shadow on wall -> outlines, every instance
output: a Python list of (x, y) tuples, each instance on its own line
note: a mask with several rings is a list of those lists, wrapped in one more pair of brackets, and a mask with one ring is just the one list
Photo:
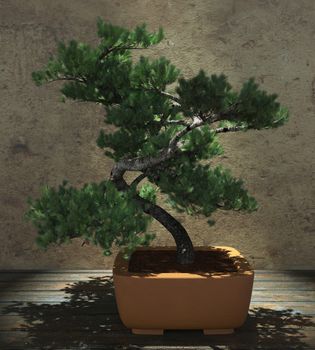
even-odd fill
[[(202, 330), (166, 330), (163, 336), (144, 336), (134, 335), (121, 322), (116, 305), (112, 278), (106, 277), (97, 277), (90, 280), (71, 284), (65, 288), (60, 290), (66, 293), (66, 301), (59, 303), (53, 295), (55, 291), (49, 292), (55, 304), (43, 304), (28, 302), (24, 304), (20, 302), (13, 302), (8, 306), (3, 307), (2, 318), (18, 318), (18, 322), (11, 322), (15, 325), (7, 332), (2, 332), (1, 348), (24, 349), (29, 347), (43, 349), (57, 349), (61, 348), (82, 349), (142, 349), (145, 345), (155, 346), (189, 346), (193, 348), (197, 346), (209, 346), (209, 349), (255, 349), (291, 349), (312, 349), (303, 339), (310, 335), (306, 328), (315, 326), (310, 316), (295, 313), (290, 309), (279, 311), (267, 308), (255, 308), (250, 310), (247, 322), (232, 335), (203, 336)], [(24, 336), (19, 338), (18, 333)]]

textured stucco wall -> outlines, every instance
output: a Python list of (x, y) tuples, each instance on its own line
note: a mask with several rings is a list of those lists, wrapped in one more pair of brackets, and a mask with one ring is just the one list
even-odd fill
[[(243, 178), (249, 191), (259, 202), (260, 210), (252, 214), (243, 214), (236, 212), (216, 212), (213, 216), (217, 224), (209, 228), (205, 219), (176, 215), (186, 227), (195, 245), (230, 245), (239, 249), (256, 268), (278, 269), (315, 268), (314, 250), (315, 246), (315, 158), (314, 154), (315, 108), (315, 28), (315, 2), (311, 0), (258, 0), (254, 1), (240, 0), (72, 0), (0, 0), (0, 89), (1, 99), (0, 156), (0, 219), (1, 231), (0, 268), (111, 268), (118, 248), (114, 248), (112, 257), (103, 257), (100, 248), (92, 246), (81, 246), (81, 239), (60, 247), (51, 247), (45, 254), (33, 243), (37, 232), (31, 225), (22, 221), (22, 216), (27, 208), (26, 196), (38, 196), (40, 185), (58, 186), (66, 177), (76, 187), (90, 181), (99, 181), (109, 176), (112, 163), (102, 155), (95, 142), (99, 129), (103, 124), (103, 109), (91, 103), (79, 103), (69, 100), (64, 104), (59, 102), (61, 82), (38, 87), (31, 81), (31, 72), (42, 67), (56, 51), (57, 41), (74, 39), (97, 45), (96, 20), (97, 16), (129, 28), (146, 21), (150, 30), (156, 30), (162, 24), (167, 38), (157, 46), (140, 53), (153, 57), (166, 56), (188, 77), (195, 75), (201, 68), (210, 74), (223, 72), (228, 75), (230, 83), (237, 89), (252, 75), (268, 93), (278, 93), (280, 102), (289, 108), (291, 115), (289, 123), (280, 129), (219, 135), (226, 154), (216, 161), (230, 168), (235, 176)], [(150, 227), (159, 234), (153, 245), (174, 245), (172, 238), (157, 222)]]

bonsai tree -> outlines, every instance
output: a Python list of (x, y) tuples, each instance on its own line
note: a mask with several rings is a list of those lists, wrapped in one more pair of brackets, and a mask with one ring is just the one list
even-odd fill
[[(44, 69), (32, 73), (32, 77), (37, 86), (47, 82), (64, 81), (61, 91), (63, 98), (93, 102), (103, 105), (106, 110), (104, 124), (115, 126), (109, 131), (104, 127), (99, 133), (96, 143), (114, 162), (110, 177), (99, 183), (88, 183), (79, 189), (68, 185), (66, 180), (56, 189), (45, 185), (41, 190), (41, 196), (35, 200), (28, 198), (29, 209), (25, 214), (25, 218), (33, 223), (38, 231), (37, 244), (45, 249), (50, 243), (61, 244), (77, 237), (82, 237), (86, 243), (90, 242), (101, 246), (105, 255), (111, 255), (112, 244), (122, 247), (125, 259), (129, 259), (136, 246), (148, 246), (157, 235), (147, 230), (153, 217), (168, 230), (175, 240), (177, 261), (180, 265), (194, 263), (194, 250), (190, 237), (180, 222), (156, 202), (158, 190), (164, 194), (167, 201), (178, 212), (209, 217), (216, 209), (227, 210), (231, 209), (251, 212), (258, 209), (257, 201), (248, 194), (241, 179), (235, 179), (229, 170), (219, 166), (211, 166), (210, 159), (223, 153), (216, 134), (223, 133), (280, 127), (288, 118), (288, 110), (277, 102), (278, 94), (268, 94), (259, 88), (253, 77), (245, 82), (239, 91), (233, 91), (224, 74), (208, 76), (202, 69), (192, 79), (185, 79), (177, 68), (164, 57), (152, 60), (141, 55), (137, 63), (132, 62), (131, 51), (145, 48), (160, 43), (164, 36), (163, 28), (150, 34), (143, 23), (132, 31), (97, 19), (97, 33), (100, 40), (96, 48), (74, 40), (66, 44), (59, 42), (57, 57), (51, 57)], [(134, 180), (129, 184), (124, 178), (125, 172), (137, 172)], [(167, 86), (178, 82), (174, 91), (167, 90)], [(215, 221), (208, 219), (209, 226)]]

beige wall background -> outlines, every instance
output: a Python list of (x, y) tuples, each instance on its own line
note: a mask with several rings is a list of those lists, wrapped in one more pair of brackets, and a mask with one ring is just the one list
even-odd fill
[[(36, 87), (31, 78), (31, 72), (41, 68), (56, 51), (58, 41), (78, 40), (97, 46), (96, 21), (98, 15), (116, 25), (132, 28), (145, 21), (151, 31), (163, 26), (166, 36), (161, 44), (140, 53), (152, 57), (167, 56), (188, 79), (203, 69), (208, 73), (225, 73), (236, 90), (252, 75), (268, 93), (278, 93), (280, 102), (289, 108), (291, 116), (289, 123), (279, 129), (241, 133), (219, 134), (220, 140), (226, 152), (217, 161), (229, 168), (235, 176), (243, 178), (249, 191), (259, 201), (260, 209), (252, 214), (217, 211), (213, 216), (217, 224), (209, 228), (205, 218), (185, 216), (174, 213), (186, 227), (195, 245), (227, 245), (236, 247), (247, 257), (256, 269), (315, 269), (315, 158), (314, 154), (315, 116), (315, 2), (311, 0), (234, 0), (53, 0), (0, 0), (0, 98), (1, 112), (0, 143), (0, 217), (1, 229), (0, 268), (32, 269), (47, 268), (82, 268), (111, 269), (118, 248), (114, 247), (112, 256), (104, 257), (100, 248), (93, 246), (81, 246), (82, 240), (77, 239), (68, 245), (50, 247), (45, 253), (35, 245), (36, 230), (30, 224), (22, 221), (22, 216), (27, 208), (26, 197), (38, 197), (40, 185), (58, 186), (66, 177), (71, 185), (80, 187), (87, 182), (108, 178), (112, 164), (95, 145), (99, 130), (103, 125), (103, 108), (91, 103), (80, 103), (69, 100), (64, 104), (60, 102), (62, 84), (57, 83)], [(150, 228), (159, 234), (152, 245), (174, 245), (171, 235), (155, 221)]]

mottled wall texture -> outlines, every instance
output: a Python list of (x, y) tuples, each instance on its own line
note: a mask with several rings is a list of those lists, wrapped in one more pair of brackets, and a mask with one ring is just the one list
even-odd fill
[[(149, 31), (163, 26), (166, 37), (160, 44), (140, 53), (153, 58), (165, 55), (188, 79), (204, 69), (208, 74), (225, 72), (234, 88), (238, 89), (252, 75), (265, 91), (279, 94), (279, 102), (289, 108), (291, 119), (285, 126), (272, 130), (222, 134), (217, 135), (226, 152), (215, 161), (229, 168), (236, 177), (242, 177), (249, 191), (260, 204), (259, 210), (251, 214), (228, 211), (217, 211), (213, 216), (217, 223), (209, 228), (205, 218), (175, 214), (188, 230), (195, 246), (206, 245), (226, 245), (238, 248), (250, 261), (256, 269), (290, 269), (315, 268), (315, 148), (315, 1), (311, 0), (133, 0), (0, 0), (0, 102), (1, 106), (0, 149), (0, 217), (1, 231), (0, 268), (30, 269), (47, 268), (111, 268), (118, 248), (114, 247), (112, 257), (103, 257), (100, 247), (81, 245), (82, 241), (78, 238), (68, 245), (50, 247), (47, 252), (41, 251), (34, 242), (37, 233), (30, 223), (23, 222), (22, 217), (27, 208), (26, 196), (37, 197), (41, 185), (59, 186), (63, 179), (68, 179), (71, 185), (80, 187), (87, 182), (97, 182), (109, 177), (112, 163), (96, 145), (99, 128), (103, 126), (104, 109), (98, 105), (67, 100), (65, 104), (60, 102), (62, 82), (36, 87), (31, 79), (31, 72), (41, 68), (56, 51), (58, 41), (78, 40), (97, 46), (96, 23), (97, 16), (130, 29), (146, 21)], [(150, 229), (159, 234), (152, 245), (174, 245), (172, 238), (162, 226), (155, 221)], [(140, 56), (139, 51), (134, 54), (135, 60)]]

